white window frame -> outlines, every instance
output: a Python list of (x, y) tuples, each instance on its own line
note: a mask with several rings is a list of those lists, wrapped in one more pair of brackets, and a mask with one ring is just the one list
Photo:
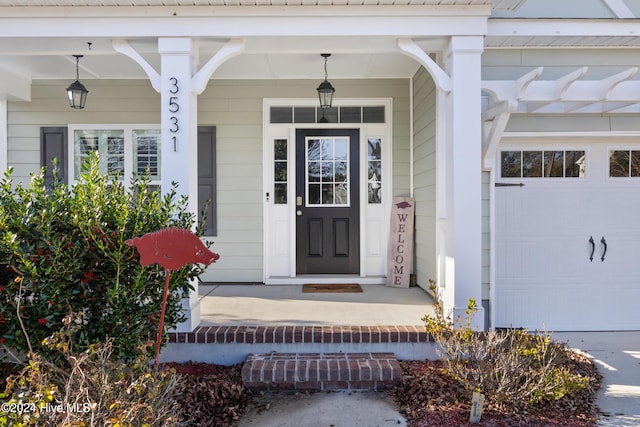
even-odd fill
[[(76, 131), (122, 131), (124, 139), (124, 173), (120, 180), (121, 182), (128, 183), (134, 175), (135, 170), (134, 159), (135, 155), (134, 150), (134, 131), (144, 130), (156, 130), (160, 132), (160, 124), (68, 124), (68, 166), (69, 182), (72, 186), (76, 181), (75, 168), (76, 168), (75, 145), (75, 137)], [(161, 172), (159, 168), (159, 176), (148, 183), (152, 186), (161, 186)], [(161, 149), (160, 145), (158, 152), (160, 157)], [(161, 143), (161, 137), (158, 142)]]
[[(559, 182), (564, 181), (568, 182), (575, 181), (580, 182), (585, 181), (590, 177), (589, 150), (586, 145), (572, 147), (565, 144), (549, 144), (545, 142), (540, 144), (533, 145), (529, 144), (525, 145), (518, 145), (506, 144), (499, 147), (496, 153), (496, 179), (507, 182), (512, 182), (524, 180), (528, 182)], [(581, 177), (547, 177), (543, 176), (539, 177), (527, 177), (523, 176), (517, 177), (502, 177), (502, 152), (517, 151), (521, 152), (532, 151), (548, 152), (551, 151), (585, 151), (585, 175)], [(521, 163), (521, 174), (523, 165)]]
[(636, 176), (613, 177), (610, 175), (611, 171), (610, 157), (609, 156), (611, 152), (616, 151), (640, 151), (638, 146), (628, 145), (615, 145), (613, 146), (607, 146), (606, 157), (606, 180), (614, 182), (628, 182), (639, 181), (640, 177)]

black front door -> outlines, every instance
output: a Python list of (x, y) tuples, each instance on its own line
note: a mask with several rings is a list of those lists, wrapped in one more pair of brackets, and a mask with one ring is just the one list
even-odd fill
[(358, 159), (359, 129), (297, 129), (296, 134), (296, 154), (297, 274), (359, 274), (359, 163)]

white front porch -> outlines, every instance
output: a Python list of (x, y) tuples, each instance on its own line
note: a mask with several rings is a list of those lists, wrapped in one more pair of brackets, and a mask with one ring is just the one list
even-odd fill
[(200, 300), (200, 326), (227, 325), (327, 325), (350, 326), (393, 325), (422, 325), (421, 318), (427, 314), (433, 315), (433, 300), (427, 292), (420, 287), (402, 288), (394, 288), (373, 284), (361, 285), (363, 293), (303, 293), (301, 285), (225, 284), (200, 283), (198, 291)]
[(199, 288), (200, 325), (190, 332), (170, 332), (168, 345), (161, 352), (161, 360), (182, 362), (191, 361), (230, 365), (244, 362), (249, 354), (292, 353), (330, 354), (369, 353), (392, 353), (400, 360), (436, 359), (435, 344), (429, 337), (421, 318), (426, 314), (433, 314), (433, 301), (427, 292), (417, 287), (405, 289), (389, 288), (382, 285), (362, 285), (362, 293), (303, 293), (301, 285), (225, 284), (202, 284)]

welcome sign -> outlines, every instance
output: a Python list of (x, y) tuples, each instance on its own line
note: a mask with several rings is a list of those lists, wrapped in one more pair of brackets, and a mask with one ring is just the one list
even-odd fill
[(414, 218), (415, 202), (413, 198), (409, 197), (394, 197), (392, 210), (388, 256), (387, 281), (386, 285), (390, 287), (395, 287), (408, 288), (410, 285), (410, 280), (413, 252), (414, 224)]

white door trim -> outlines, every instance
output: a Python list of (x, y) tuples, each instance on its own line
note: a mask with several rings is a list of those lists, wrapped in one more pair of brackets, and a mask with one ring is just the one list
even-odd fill
[[(295, 223), (296, 214), (295, 197), (295, 132), (297, 128), (316, 129), (358, 128), (360, 132), (359, 150), (360, 174), (360, 275), (348, 275), (350, 281), (364, 284), (385, 283), (388, 234), (393, 183), (392, 134), (392, 119), (393, 107), (391, 98), (352, 98), (333, 101), (335, 106), (385, 106), (385, 123), (332, 123), (324, 124), (312, 123), (270, 124), (270, 108), (274, 106), (294, 106), (313, 107), (317, 106), (317, 99), (263, 99), (263, 281), (267, 284), (296, 284), (308, 282), (311, 277), (316, 283), (327, 283), (344, 281), (346, 276), (328, 275), (296, 276), (296, 246)], [(274, 205), (273, 200), (274, 177), (273, 172), (273, 141), (278, 138), (287, 139), (288, 176), (287, 205)], [(382, 138), (382, 204), (368, 204), (368, 165), (367, 142), (369, 138)], [(284, 222), (288, 223), (288, 227), (283, 228)]]

